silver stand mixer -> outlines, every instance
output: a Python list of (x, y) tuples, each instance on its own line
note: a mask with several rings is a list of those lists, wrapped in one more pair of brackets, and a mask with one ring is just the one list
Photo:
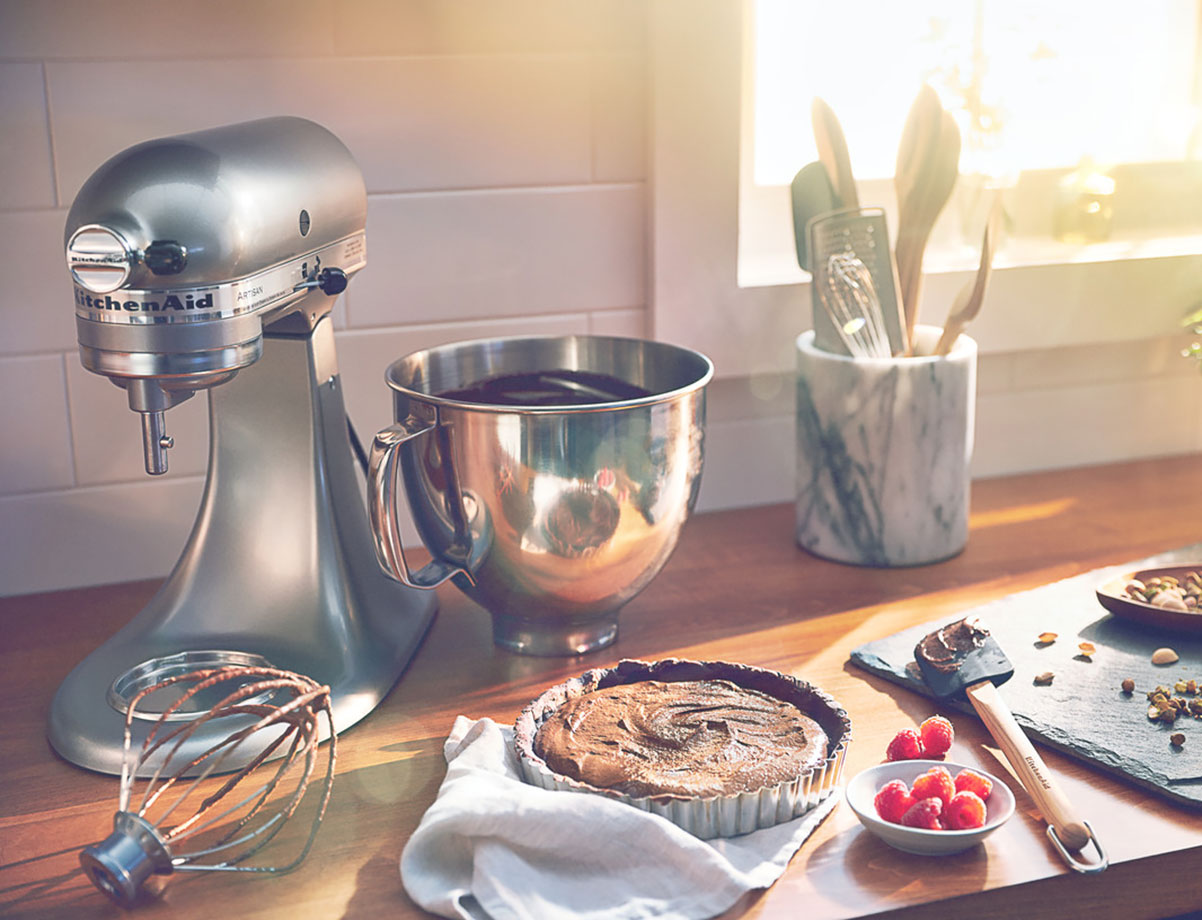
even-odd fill
[[(83, 365), (125, 389), (131, 408), (141, 414), (146, 468), (151, 475), (166, 472), (170, 441), (164, 411), (203, 389), (209, 394), (211, 437), (208, 473), (199, 513), (180, 560), (146, 608), (69, 673), (53, 700), (47, 732), (55, 751), (78, 765), (107, 773), (121, 773), (123, 726), (131, 698), (165, 678), (211, 665), (256, 664), (296, 671), (331, 687), (334, 728), (340, 732), (373, 711), (399, 678), (436, 614), (436, 597), (389, 580), (377, 564), (344, 408), (329, 311), (350, 276), (365, 265), (366, 196), (363, 178), (349, 151), (328, 130), (302, 119), (285, 116), (146, 142), (117, 155), (99, 168), (80, 190), (68, 216), (64, 240), (75, 289), (78, 342)], [(173, 699), (168, 689), (139, 701), (133, 727), (135, 748)], [(230, 732), (228, 724), (198, 731), (188, 744), (200, 753)], [(193, 718), (216, 700), (198, 699), (170, 718)], [(257, 755), (250, 747), (227, 766), (233, 770)]]

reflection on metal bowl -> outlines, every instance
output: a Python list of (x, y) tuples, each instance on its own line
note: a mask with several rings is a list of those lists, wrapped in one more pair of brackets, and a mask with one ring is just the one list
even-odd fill
[(607, 493), (592, 487), (586, 486), (563, 491), (548, 511), (543, 528), (551, 552), (567, 558), (579, 558), (590, 554), (609, 541), (617, 527), (620, 511), (617, 501)]

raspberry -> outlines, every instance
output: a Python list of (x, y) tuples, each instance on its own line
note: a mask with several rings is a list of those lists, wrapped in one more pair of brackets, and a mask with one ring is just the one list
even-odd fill
[(901, 823), (902, 818), (916, 801), (903, 780), (892, 780), (881, 787), (874, 799), (874, 804), (878, 814), (883, 820), (893, 823)]
[(954, 778), (954, 784), (956, 792), (969, 791), (974, 793), (983, 801), (988, 801), (992, 792), (992, 780), (970, 769), (964, 768)]
[(943, 804), (939, 798), (925, 798), (916, 802), (902, 817), (901, 824), (911, 827), (938, 830), (944, 829), (941, 819)]
[(943, 814), (947, 829), (957, 830), (978, 828), (984, 825), (986, 821), (986, 807), (984, 801), (975, 793), (967, 790), (956, 793), (947, 804)]
[(921, 758), (924, 752), (921, 735), (914, 729), (903, 729), (896, 734), (887, 747), (886, 754), (887, 761), (895, 761)]
[(916, 800), (935, 797), (945, 804), (955, 795), (956, 789), (949, 771), (945, 767), (939, 766), (932, 768), (915, 779), (912, 785), (912, 795)]
[(935, 758), (943, 755), (949, 750), (954, 738), (954, 732), (952, 724), (944, 717), (937, 715), (923, 721), (919, 727), (925, 753), (925, 756)]

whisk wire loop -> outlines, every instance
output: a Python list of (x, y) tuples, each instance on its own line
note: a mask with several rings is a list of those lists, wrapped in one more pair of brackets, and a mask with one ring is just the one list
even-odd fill
[[(133, 696), (126, 711), (120, 788), (113, 832), (107, 840), (84, 849), (79, 859), (93, 882), (119, 904), (132, 906), (141, 886), (152, 875), (183, 871), (235, 871), (277, 874), (295, 869), (310, 852), (330, 799), (336, 760), (336, 736), (328, 687), (293, 672), (254, 665), (232, 665), (169, 676)], [(243, 865), (276, 837), (299, 808), (314, 775), (322, 733), (327, 735), (325, 774), (309, 831), (297, 856), (283, 865)], [(186, 688), (160, 713), (136, 752), (133, 743), (134, 719), (148, 717), (137, 709), (149, 695), (177, 684)], [(222, 719), (237, 720), (229, 734), (199, 753), (181, 758), (181, 750), (203, 724)], [(168, 728), (204, 692), (226, 682), (236, 682), (235, 688), (206, 710)], [(189, 801), (204, 795), (187, 816), (168, 827), (167, 822)], [(135, 810), (131, 809), (137, 777), (148, 776)], [(214, 790), (203, 794), (203, 787), (221, 773), (230, 774)], [(235, 790), (253, 775), (249, 790), (234, 797)], [(189, 839), (196, 845), (188, 852), (179, 847)], [(256, 747), (248, 754), (245, 748), (252, 740)]]

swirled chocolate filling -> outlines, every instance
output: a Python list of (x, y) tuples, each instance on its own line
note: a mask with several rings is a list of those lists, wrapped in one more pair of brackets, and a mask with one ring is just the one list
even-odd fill
[(828, 755), (828, 738), (821, 727), (792, 704), (721, 679), (692, 681), (642, 681), (603, 688), (566, 701), (538, 728), (533, 749), (556, 772), (582, 782), (636, 796), (673, 795), (703, 797), (758, 790), (795, 779), (822, 764)]

